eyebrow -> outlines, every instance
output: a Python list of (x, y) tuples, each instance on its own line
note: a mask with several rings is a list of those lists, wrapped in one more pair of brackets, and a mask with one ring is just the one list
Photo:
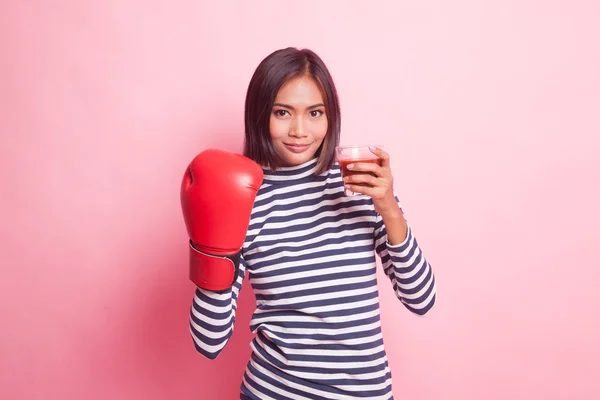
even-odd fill
[[(277, 106), (288, 109), (293, 110), (294, 110), (294, 107), (290, 105), (281, 103), (274, 103), (273, 106)], [(318, 103), (308, 107), (308, 109), (312, 109), (326, 106), (322, 103)]]

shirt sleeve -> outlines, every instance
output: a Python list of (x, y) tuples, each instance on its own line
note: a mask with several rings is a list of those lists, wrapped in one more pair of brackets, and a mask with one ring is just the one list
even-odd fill
[(190, 331), (196, 350), (209, 359), (215, 359), (223, 349), (229, 340), (233, 333), (238, 297), (244, 279), (246, 268), (244, 260), (240, 256), (240, 261), (237, 278), (232, 287), (222, 292), (217, 292), (206, 290), (196, 287), (195, 294), (190, 310)]
[[(423, 316), (433, 307), (436, 301), (436, 283), (433, 271), (422, 251), (409, 224), (407, 235), (404, 241), (400, 244), (392, 245), (388, 240), (386, 228), (382, 216), (376, 213), (376, 218), (374, 234), (375, 249), (380, 258), (385, 273), (391, 282), (396, 296), (411, 313)], [(395, 196), (398, 205), (402, 208), (397, 196)]]

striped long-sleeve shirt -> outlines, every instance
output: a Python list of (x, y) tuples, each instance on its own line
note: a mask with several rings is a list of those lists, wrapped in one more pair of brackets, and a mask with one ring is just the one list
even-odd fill
[(251, 343), (252, 352), (241, 383), (241, 399), (392, 399), (391, 376), (382, 336), (376, 273), (376, 254), (380, 257), (383, 268), (397, 297), (406, 308), (415, 314), (424, 315), (436, 302), (436, 286), (433, 271), (422, 253), (410, 227), (404, 243), (393, 245), (389, 244), (383, 219), (375, 210), (372, 199), (366, 196), (345, 196), (339, 166), (315, 176), (316, 158), (302, 165), (265, 172), (263, 183), (255, 200), (244, 245), (237, 280), (230, 290), (218, 293), (197, 288), (191, 309), (190, 330), (197, 351), (211, 359), (216, 358), (228, 341), (234, 329), (237, 298), (246, 274), (255, 294), (257, 304), (250, 323), (251, 331), (256, 334)]

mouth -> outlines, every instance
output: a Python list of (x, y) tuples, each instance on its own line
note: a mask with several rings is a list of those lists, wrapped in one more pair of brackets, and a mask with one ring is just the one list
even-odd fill
[(288, 150), (289, 150), (295, 153), (301, 153), (307, 150), (310, 146), (310, 144), (284, 144)]

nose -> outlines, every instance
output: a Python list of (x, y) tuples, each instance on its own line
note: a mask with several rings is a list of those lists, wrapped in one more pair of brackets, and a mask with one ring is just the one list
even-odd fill
[(289, 135), (295, 137), (306, 137), (307, 135), (306, 131), (305, 122), (302, 116), (297, 116), (294, 120), (290, 130)]

